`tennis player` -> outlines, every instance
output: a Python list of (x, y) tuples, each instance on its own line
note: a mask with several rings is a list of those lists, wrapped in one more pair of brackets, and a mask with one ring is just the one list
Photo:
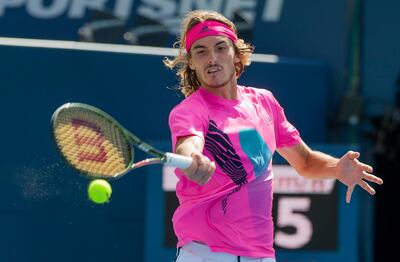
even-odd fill
[(339, 159), (312, 150), (302, 140), (298, 131), (286, 118), (283, 109), (270, 91), (251, 87), (238, 85), (237, 80), (249, 63), (254, 47), (238, 38), (235, 25), (221, 14), (211, 11), (197, 10), (188, 13), (182, 21), (181, 36), (178, 41), (180, 53), (173, 59), (165, 58), (164, 62), (170, 69), (176, 69), (180, 80), (180, 91), (185, 95), (185, 99), (170, 111), (169, 123), (172, 136), (173, 149), (176, 153), (193, 157), (194, 161), (190, 167), (184, 170), (176, 169), (176, 175), (180, 179), (175, 190), (180, 203), (173, 217), (173, 226), (178, 239), (176, 262), (219, 261), (223, 262), (236, 261), (275, 261), (275, 252), (273, 246), (274, 232), (272, 214), (273, 189), (272, 156), (276, 150), (302, 176), (313, 179), (335, 178), (348, 187), (345, 201), (349, 202), (354, 188), (357, 184), (372, 195), (376, 192), (366, 181), (382, 184), (383, 180), (371, 174), (373, 168), (359, 161), (360, 152), (349, 151)]

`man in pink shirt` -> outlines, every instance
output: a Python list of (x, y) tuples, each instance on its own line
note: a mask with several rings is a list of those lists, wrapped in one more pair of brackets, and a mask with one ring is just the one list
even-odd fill
[(270, 91), (238, 85), (237, 80), (245, 67), (249, 65), (253, 47), (237, 37), (236, 25), (220, 14), (212, 11), (198, 10), (188, 13), (182, 23), (182, 33), (179, 42), (179, 54), (172, 60), (165, 58), (164, 62), (170, 69), (177, 68), (180, 79), (180, 91), (187, 97), (170, 112), (169, 122), (174, 152), (194, 158), (192, 165), (184, 170), (176, 169), (175, 173), (179, 179), (176, 189), (179, 205), (173, 217), (174, 230), (178, 238), (178, 252), (176, 261), (181, 262), (208, 261), (275, 261), (275, 252), (273, 248), (273, 230), (272, 210), (273, 188), (272, 155), (276, 150), (300, 175), (313, 179), (335, 178), (347, 186), (346, 202), (349, 202), (354, 188), (357, 184), (372, 195), (376, 192), (366, 181), (382, 184), (383, 180), (371, 174), (372, 167), (358, 161), (359, 153), (350, 151), (339, 159), (310, 149), (302, 140), (296, 128), (287, 121), (283, 109)]

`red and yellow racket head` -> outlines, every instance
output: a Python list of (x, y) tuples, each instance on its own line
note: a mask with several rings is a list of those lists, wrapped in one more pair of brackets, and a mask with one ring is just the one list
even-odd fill
[(52, 120), (53, 133), (55, 141), (61, 153), (69, 164), (83, 174), (92, 177), (111, 179), (125, 172), (129, 166), (133, 161), (133, 150), (126, 135), (119, 123), (106, 113), (97, 108), (85, 104), (75, 103), (67, 103), (58, 108), (53, 115)]

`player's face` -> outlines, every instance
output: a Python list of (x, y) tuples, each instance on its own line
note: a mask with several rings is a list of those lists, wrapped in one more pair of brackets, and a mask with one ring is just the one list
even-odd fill
[(209, 36), (197, 40), (192, 46), (190, 50), (189, 66), (193, 70), (195, 70), (197, 77), (203, 87), (213, 89), (235, 86), (236, 88), (236, 78), (235, 63), (240, 62), (238, 55), (236, 55), (232, 42), (225, 36)]

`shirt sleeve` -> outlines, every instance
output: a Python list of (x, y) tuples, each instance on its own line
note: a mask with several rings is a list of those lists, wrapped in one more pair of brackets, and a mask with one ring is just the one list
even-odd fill
[(283, 108), (272, 94), (270, 93), (272, 102), (272, 106), (274, 113), (274, 121), (276, 141), (276, 145), (278, 148), (283, 147), (288, 147), (293, 146), (300, 143), (301, 141), (300, 133), (287, 119)]
[(169, 115), (169, 126), (171, 134), (173, 152), (175, 152), (176, 142), (180, 137), (194, 135), (198, 136), (204, 140), (204, 134), (206, 134), (207, 125), (207, 121), (204, 120), (207, 119), (207, 115), (204, 109), (200, 106), (193, 103), (182, 103), (173, 108)]

